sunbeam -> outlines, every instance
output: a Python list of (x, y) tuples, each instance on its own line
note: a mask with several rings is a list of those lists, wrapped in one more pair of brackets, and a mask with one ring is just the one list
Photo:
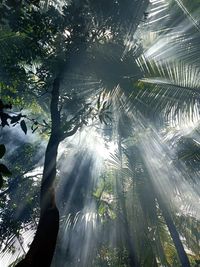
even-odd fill
[(199, 186), (200, 168), (200, 80), (199, 19), (196, 15), (196, 5), (183, 0), (111, 0), (57, 1), (53, 0), (37, 1), (14, 1), (3, 0), (0, 19), (0, 89), (1, 93), (0, 106), (1, 139), (0, 150), (0, 244), (0, 266), (63, 267), (195, 267), (199, 264), (200, 190)]

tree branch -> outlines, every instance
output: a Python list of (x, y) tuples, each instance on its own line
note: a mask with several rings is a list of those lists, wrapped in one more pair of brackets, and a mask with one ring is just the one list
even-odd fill
[(61, 137), (61, 141), (62, 141), (66, 138), (73, 135), (77, 132), (80, 127), (81, 129), (81, 127), (83, 124), (83, 122), (81, 122), (75, 126), (74, 127), (73, 129), (67, 132), (64, 132)]

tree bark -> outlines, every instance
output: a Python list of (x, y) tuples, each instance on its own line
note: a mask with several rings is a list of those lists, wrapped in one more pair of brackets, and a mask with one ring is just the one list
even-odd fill
[(126, 205), (123, 192), (123, 185), (122, 178), (123, 180), (122, 167), (122, 156), (121, 141), (121, 137), (119, 133), (118, 147), (120, 159), (120, 178), (118, 175), (116, 182), (117, 192), (119, 199), (119, 203), (123, 212), (122, 217), (122, 221), (124, 230), (126, 246), (128, 251), (129, 263), (130, 267), (138, 267), (140, 266), (137, 255), (136, 250), (135, 239), (132, 232), (132, 236), (131, 234), (130, 227), (128, 222), (128, 218), (126, 209)]
[(164, 202), (161, 198), (161, 197), (157, 195), (157, 197), (158, 203), (165, 221), (168, 228), (173, 241), (182, 267), (191, 267), (190, 264), (189, 260), (184, 248), (178, 232), (172, 218), (170, 213)]
[(29, 250), (26, 255), (24, 259), (17, 264), (16, 267), (50, 267), (54, 252), (59, 228), (59, 212), (56, 206), (55, 200), (54, 183), (56, 176), (56, 168), (57, 154), (58, 148), (60, 141), (60, 113), (58, 107), (59, 101), (59, 97), (60, 79), (56, 78), (54, 81), (53, 86), (50, 109), (51, 113), (52, 126), (51, 127), (51, 133), (48, 144), (46, 149), (43, 176), (41, 185), (40, 204), (41, 209), (39, 222), (35, 236)]

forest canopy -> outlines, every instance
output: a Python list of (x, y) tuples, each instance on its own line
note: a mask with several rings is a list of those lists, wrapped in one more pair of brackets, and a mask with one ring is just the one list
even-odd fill
[(200, 111), (200, 53), (199, 45), (200, 37), (200, 0), (100, 0), (17, 0), (0, 0), (0, 203), (0, 266), (11, 267), (190, 267), (200, 267), (200, 189), (199, 185), (200, 169), (200, 137), (199, 133)]

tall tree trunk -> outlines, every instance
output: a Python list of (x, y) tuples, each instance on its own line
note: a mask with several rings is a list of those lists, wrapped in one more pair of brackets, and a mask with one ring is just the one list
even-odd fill
[(126, 209), (126, 205), (124, 196), (123, 191), (123, 183), (122, 178), (123, 180), (122, 165), (122, 156), (121, 141), (121, 137), (119, 133), (118, 150), (119, 150), (120, 162), (120, 178), (118, 175), (116, 183), (117, 189), (117, 193), (119, 198), (119, 202), (121, 207), (121, 209), (123, 212), (122, 217), (122, 221), (124, 230), (126, 246), (128, 251), (129, 263), (130, 267), (139, 267), (140, 265), (138, 261), (137, 255), (136, 252), (135, 239), (132, 233), (132, 236), (131, 234), (130, 227), (128, 222), (128, 218)]
[(124, 211), (123, 221), (125, 233), (126, 245), (128, 250), (128, 254), (130, 267), (139, 267), (140, 265), (137, 258), (135, 246), (134, 242), (131, 237), (130, 227), (128, 223), (127, 214), (127, 213), (128, 212)]
[(157, 194), (157, 197), (158, 203), (165, 221), (168, 228), (173, 241), (182, 267), (190, 267), (190, 263), (187, 255), (184, 248), (178, 232), (172, 218), (170, 213), (166, 205), (159, 194)]
[(56, 175), (56, 168), (57, 154), (58, 148), (60, 141), (60, 113), (58, 108), (59, 98), (60, 79), (56, 78), (54, 81), (51, 99), (51, 103), (50, 107), (52, 124), (51, 129), (51, 133), (48, 144), (46, 149), (43, 176), (41, 185), (40, 204), (41, 211), (40, 212), (40, 218), (36, 233), (33, 241), (24, 259), (17, 264), (16, 267), (50, 267), (55, 248), (59, 226), (59, 213), (55, 201), (54, 183)]

